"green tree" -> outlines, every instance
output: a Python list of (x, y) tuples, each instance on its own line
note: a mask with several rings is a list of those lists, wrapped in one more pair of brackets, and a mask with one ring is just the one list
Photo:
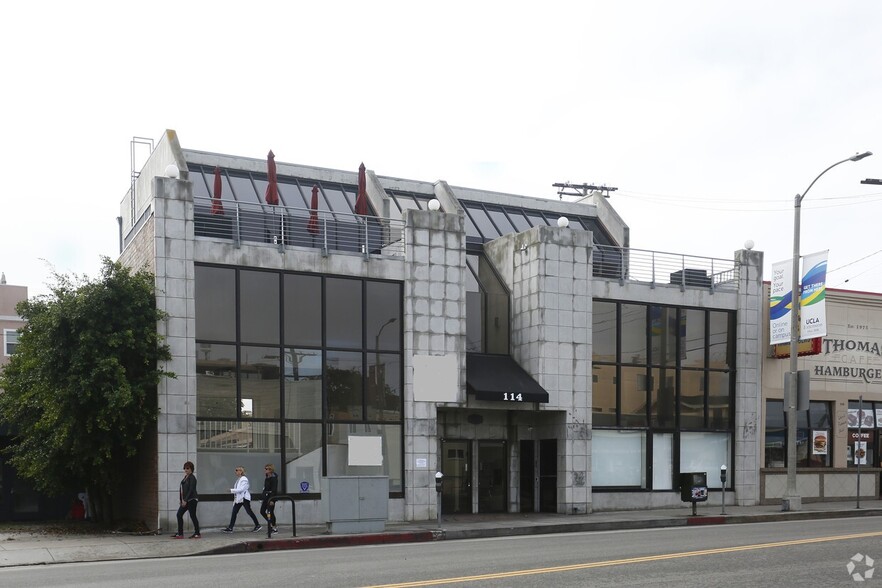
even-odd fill
[(161, 377), (175, 375), (160, 368), (160, 362), (170, 359), (170, 353), (156, 329), (165, 314), (156, 308), (154, 276), (146, 270), (135, 272), (103, 257), (100, 279), (55, 275), (49, 294), (18, 303), (16, 311), (27, 322), (21, 332), (16, 352), (0, 375), (0, 419), (9, 424), (15, 438), (7, 451), (19, 475), (31, 480), (38, 491), (53, 495), (87, 488), (96, 520), (109, 523), (114, 518), (113, 499), (123, 487), (121, 477), (127, 463), (136, 453), (140, 441), (158, 414), (156, 390)]

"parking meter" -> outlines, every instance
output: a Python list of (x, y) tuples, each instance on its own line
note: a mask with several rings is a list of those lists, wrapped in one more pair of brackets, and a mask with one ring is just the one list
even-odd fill
[(722, 507), (721, 514), (725, 514), (725, 495), (727, 476), (727, 467), (724, 463), (721, 467), (720, 471), (721, 489), (722, 493), (721, 502)]
[(435, 473), (435, 487), (437, 494), (437, 520), (438, 528), (441, 529), (441, 521), (442, 499), (441, 497), (442, 489), (443, 474), (440, 471)]
[(720, 475), (720, 479), (724, 487), (727, 480), (727, 468), (726, 464), (721, 466)]

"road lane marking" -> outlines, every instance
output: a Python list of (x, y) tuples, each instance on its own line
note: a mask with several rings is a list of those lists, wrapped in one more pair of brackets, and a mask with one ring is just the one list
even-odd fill
[(882, 536), (882, 531), (821, 537), (748, 545), (637, 557), (630, 558), (543, 568), (539, 568), (486, 574), (390, 584), (375, 585), (366, 588), (410, 588), (458, 583), (482, 581), (532, 575), (566, 572), (596, 568), (645, 563), (691, 557), (757, 550), (816, 543), (850, 540)]

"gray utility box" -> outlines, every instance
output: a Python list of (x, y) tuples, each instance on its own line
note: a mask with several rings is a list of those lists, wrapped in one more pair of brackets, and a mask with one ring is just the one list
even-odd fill
[(323, 478), (322, 495), (322, 512), (330, 533), (360, 533), (383, 532), (388, 515), (388, 505), (389, 487), (388, 476), (336, 476)]

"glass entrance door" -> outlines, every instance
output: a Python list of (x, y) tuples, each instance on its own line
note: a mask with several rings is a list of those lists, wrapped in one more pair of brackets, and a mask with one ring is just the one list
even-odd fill
[(442, 470), (443, 475), (442, 494), (442, 513), (455, 514), (472, 513), (471, 490), (470, 441), (460, 441), (444, 440), (441, 447), (442, 455)]
[(539, 497), (540, 511), (553, 513), (557, 511), (557, 464), (558, 460), (556, 439), (544, 439), (539, 442)]
[(506, 441), (478, 441), (478, 513), (492, 513), (507, 512), (506, 506), (507, 502), (507, 474)]
[(519, 482), (520, 512), (525, 513), (531, 513), (537, 510), (535, 503), (536, 497), (536, 489), (538, 478), (536, 471), (535, 448), (535, 440), (521, 440), (519, 448), (520, 450), (520, 460), (519, 464), (520, 470)]

